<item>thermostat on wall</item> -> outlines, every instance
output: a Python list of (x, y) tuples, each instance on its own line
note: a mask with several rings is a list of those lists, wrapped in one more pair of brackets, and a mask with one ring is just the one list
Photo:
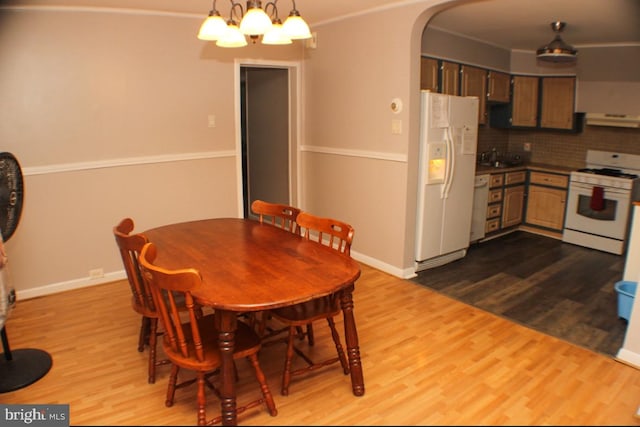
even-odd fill
[(390, 105), (392, 111), (397, 114), (398, 112), (399, 114), (402, 110), (402, 101), (398, 98), (393, 98)]

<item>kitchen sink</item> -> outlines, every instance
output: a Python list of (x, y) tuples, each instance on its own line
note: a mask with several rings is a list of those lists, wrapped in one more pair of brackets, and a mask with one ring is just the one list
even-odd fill
[(493, 163), (486, 162), (478, 163), (483, 166), (487, 166), (495, 168), (506, 168), (518, 166), (522, 165), (522, 162), (520, 162), (497, 161)]

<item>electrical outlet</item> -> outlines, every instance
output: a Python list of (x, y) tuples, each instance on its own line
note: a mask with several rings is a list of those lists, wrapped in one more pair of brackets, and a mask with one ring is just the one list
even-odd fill
[(531, 150), (531, 143), (527, 143), (529, 142), (523, 144), (523, 148), (525, 152), (530, 152)]
[(89, 277), (92, 279), (96, 279), (104, 277), (104, 272), (102, 268), (96, 268), (98, 269), (93, 269), (89, 271)]

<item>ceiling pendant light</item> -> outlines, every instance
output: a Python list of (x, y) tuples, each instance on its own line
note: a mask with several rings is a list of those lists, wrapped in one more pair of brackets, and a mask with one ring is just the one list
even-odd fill
[(262, 42), (263, 44), (272, 45), (278, 45), (291, 44), (293, 43), (290, 37), (289, 37), (284, 33), (283, 28), (282, 22), (279, 17), (277, 9), (273, 3), (268, 3), (265, 9), (265, 13), (267, 8), (271, 4), (272, 6), (272, 13), (273, 17), (271, 30), (267, 32), (263, 35)]
[(242, 5), (234, 0), (230, 0), (231, 6), (228, 20), (224, 20), (216, 8), (216, 0), (213, 0), (212, 8), (208, 16), (201, 26), (198, 35), (200, 40), (216, 41), (216, 45), (222, 47), (238, 47), (247, 46), (247, 36), (253, 45), (262, 35), (262, 43), (269, 45), (291, 44), (293, 39), (304, 39), (311, 38), (310, 29), (296, 8), (295, 0), (292, 0), (293, 7), (284, 25), (279, 18), (276, 4), (278, 0), (268, 1), (263, 9), (261, 0), (247, 0), (246, 5), (246, 13)]
[(222, 35), (226, 29), (227, 25), (225, 21), (215, 7), (215, 0), (214, 0), (212, 8), (208, 16), (202, 24), (198, 34), (198, 38), (202, 40), (215, 41), (219, 39)]
[(225, 47), (229, 48), (240, 47), (246, 46), (248, 44), (244, 35), (240, 30), (235, 21), (230, 19), (227, 23), (227, 28), (223, 35), (217, 40), (216, 45), (220, 47)]
[(302, 18), (295, 5), (295, 0), (292, 0), (293, 8), (285, 21), (283, 25), (283, 31), (289, 38), (294, 39), (307, 39), (312, 37), (310, 30), (306, 22)]
[(284, 32), (282, 23), (280, 19), (278, 19), (273, 21), (272, 28), (269, 32), (265, 33), (262, 39), (262, 44), (274, 45), (293, 44), (292, 40)]
[(546, 62), (561, 63), (567, 63), (576, 61), (577, 50), (563, 41), (560, 34), (566, 25), (566, 23), (564, 22), (557, 21), (550, 24), (552, 29), (556, 34), (554, 39), (550, 42), (537, 50), (537, 58), (542, 61)]
[(240, 24), (240, 31), (246, 35), (259, 35), (264, 34), (270, 30), (271, 30), (272, 24), (271, 20), (262, 8), (260, 1), (247, 1), (247, 13), (244, 15)]

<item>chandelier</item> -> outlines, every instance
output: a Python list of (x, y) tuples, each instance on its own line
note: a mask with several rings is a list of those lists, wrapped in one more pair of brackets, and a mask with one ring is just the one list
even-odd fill
[(292, 0), (293, 7), (283, 24), (278, 15), (277, 0), (267, 2), (263, 10), (261, 1), (246, 1), (246, 11), (240, 3), (233, 0), (229, 0), (231, 4), (228, 20), (224, 20), (216, 8), (216, 0), (213, 0), (212, 8), (208, 16), (202, 24), (197, 37), (202, 40), (215, 41), (217, 46), (224, 47), (241, 47), (247, 45), (247, 35), (253, 44), (262, 36), (262, 44), (272, 45), (291, 44), (294, 39), (307, 39), (312, 37), (308, 26), (296, 8), (295, 0)]

